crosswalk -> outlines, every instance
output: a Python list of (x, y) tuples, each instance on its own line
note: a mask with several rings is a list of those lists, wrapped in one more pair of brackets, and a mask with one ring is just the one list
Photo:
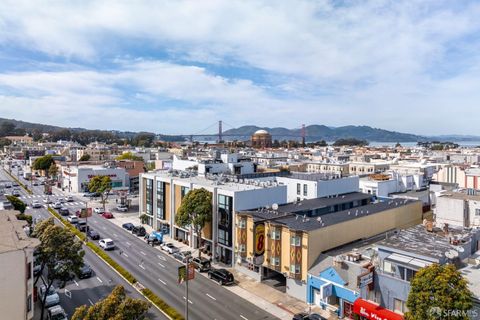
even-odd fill
[[(26, 199), (41, 198), (45, 198), (48, 196), (44, 195), (27, 195), (25, 196), (26, 195), (22, 196), (19, 198)], [(53, 194), (48, 197), (62, 197), (65, 195), (59, 194)]]

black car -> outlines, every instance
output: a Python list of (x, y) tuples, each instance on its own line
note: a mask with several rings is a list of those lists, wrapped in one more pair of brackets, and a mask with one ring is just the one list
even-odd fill
[(91, 267), (87, 264), (84, 264), (80, 269), (78, 276), (79, 279), (89, 278), (91, 277), (93, 272), (92, 271)]
[(131, 223), (124, 223), (123, 225), (122, 223), (122, 228), (123, 228), (130, 231), (134, 228), (134, 225)]
[(61, 214), (59, 215), (65, 216), (69, 216), (70, 214), (69, 209), (64, 207), (61, 208), (57, 211)]
[(292, 320), (325, 320), (327, 319), (317, 313), (313, 313), (309, 315), (308, 313), (298, 313), (293, 316)]
[(210, 260), (203, 257), (194, 257), (191, 262), (194, 266), (199, 272), (206, 272), (210, 270), (211, 269), (211, 265)]
[(224, 285), (233, 284), (234, 282), (234, 277), (232, 273), (225, 269), (212, 269), (208, 271), (208, 277), (218, 282), (219, 284)]
[(100, 238), (100, 236), (98, 232), (94, 230), (89, 228), (88, 232), (87, 230), (87, 235), (90, 239), (95, 240), (99, 240)]
[(138, 236), (144, 236), (146, 235), (146, 231), (144, 227), (142, 226), (135, 226), (131, 229), (132, 233), (133, 234), (134, 234)]

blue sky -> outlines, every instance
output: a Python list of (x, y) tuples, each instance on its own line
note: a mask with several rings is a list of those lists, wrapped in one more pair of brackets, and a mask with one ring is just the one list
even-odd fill
[(237, 1), (233, 0), (191, 1), (92, 1), (40, 2), (7, 0), (0, 3), (0, 117), (64, 126), (154, 132), (172, 134), (197, 132), (221, 119), (233, 126), (247, 125), (297, 127), (303, 124), (324, 124), (329, 126), (362, 125), (418, 134), (480, 134), (480, 128), (476, 122), (480, 115), (480, 5), (479, 1), (443, 0), (393, 1), (382, 0), (348, 1)]

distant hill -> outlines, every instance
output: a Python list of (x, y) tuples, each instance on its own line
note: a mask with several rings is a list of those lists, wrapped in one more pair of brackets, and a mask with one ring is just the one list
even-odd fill
[[(412, 142), (429, 140), (428, 138), (413, 134), (403, 133), (365, 126), (356, 126), (330, 127), (323, 125), (311, 125), (306, 127), (306, 142), (322, 140), (331, 141), (342, 139), (352, 138), (370, 141), (389, 142)], [(282, 140), (301, 140), (301, 129), (289, 129), (281, 127), (270, 128), (266, 127), (259, 127), (250, 125), (224, 131), (225, 139), (229, 140), (234, 139), (247, 139), (256, 131), (261, 129), (266, 130), (273, 136), (273, 139)]]

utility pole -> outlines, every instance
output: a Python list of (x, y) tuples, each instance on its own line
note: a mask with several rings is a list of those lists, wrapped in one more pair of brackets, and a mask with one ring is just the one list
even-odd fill
[(188, 320), (188, 309), (189, 311), (188, 304), (189, 297), (188, 292), (188, 284), (189, 280), (188, 275), (189, 261), (189, 257), (187, 257), (186, 260), (186, 279), (185, 294), (186, 298), (185, 305), (185, 319)]

